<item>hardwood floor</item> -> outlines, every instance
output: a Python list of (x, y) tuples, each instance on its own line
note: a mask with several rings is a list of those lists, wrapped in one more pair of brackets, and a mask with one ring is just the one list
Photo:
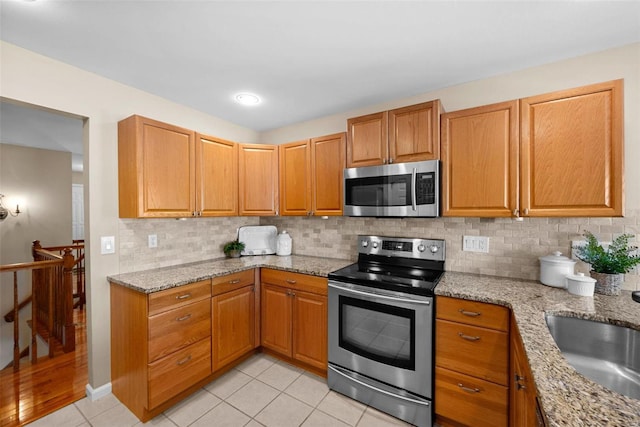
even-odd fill
[(5, 369), (0, 372), (1, 395), (0, 404), (0, 427), (20, 426), (33, 421), (85, 397), (85, 387), (88, 382), (87, 347), (86, 332), (86, 309), (81, 310), (75, 309), (74, 314), (74, 322), (76, 326), (76, 350), (50, 359), (46, 357), (39, 359), (38, 363), (32, 365), (26, 361), (22, 363), (19, 372), (14, 373), (12, 368)]

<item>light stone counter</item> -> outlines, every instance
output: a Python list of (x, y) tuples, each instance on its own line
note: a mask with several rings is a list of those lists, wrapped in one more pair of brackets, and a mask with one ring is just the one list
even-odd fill
[(447, 272), (436, 288), (436, 294), (496, 304), (512, 308), (533, 374), (542, 408), (547, 418), (549, 426), (605, 426), (640, 427), (640, 401), (612, 391), (582, 376), (569, 365), (552, 338), (545, 321), (545, 313), (601, 321), (629, 327), (640, 330), (640, 304), (633, 301), (629, 291), (623, 291), (621, 296), (604, 296), (596, 294), (593, 298), (575, 296), (562, 289), (548, 287), (535, 282), (487, 276)]
[(144, 293), (151, 293), (198, 281), (259, 267), (263, 267), (300, 273), (314, 276), (327, 277), (328, 273), (346, 266), (354, 262), (347, 260), (294, 255), (288, 256), (264, 255), (266, 256), (251, 256), (236, 258), (221, 258), (187, 264), (116, 275), (107, 277), (109, 281), (135, 290)]

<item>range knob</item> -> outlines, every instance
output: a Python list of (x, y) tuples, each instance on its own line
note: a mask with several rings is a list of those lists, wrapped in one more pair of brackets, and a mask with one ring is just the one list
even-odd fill
[(362, 240), (361, 245), (364, 248), (368, 247), (369, 243), (368, 240)]
[(417, 248), (419, 252), (424, 252), (426, 249), (425, 245), (423, 244), (419, 244)]
[(377, 249), (379, 245), (380, 244), (376, 241), (373, 241), (372, 243), (372, 247), (375, 249)]
[(431, 245), (429, 249), (430, 249), (431, 253), (435, 253), (439, 251), (439, 247), (436, 245)]

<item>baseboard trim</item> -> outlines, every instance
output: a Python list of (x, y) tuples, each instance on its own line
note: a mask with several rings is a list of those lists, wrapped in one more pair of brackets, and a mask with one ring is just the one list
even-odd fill
[(95, 401), (112, 393), (112, 383), (107, 383), (95, 389), (89, 384), (86, 385), (86, 395), (89, 400)]

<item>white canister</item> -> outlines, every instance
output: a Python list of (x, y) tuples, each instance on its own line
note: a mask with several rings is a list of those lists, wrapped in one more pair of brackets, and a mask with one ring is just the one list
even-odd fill
[(280, 256), (286, 256), (291, 255), (292, 249), (292, 240), (290, 236), (286, 231), (282, 231), (277, 237), (276, 246), (276, 254)]
[(556, 251), (551, 255), (540, 257), (540, 282), (546, 285), (554, 287), (563, 288), (567, 288), (566, 280), (566, 276), (574, 274), (574, 267), (577, 261), (567, 258), (569, 257), (562, 256), (562, 252)]
[(578, 273), (575, 275), (570, 275), (566, 276), (567, 285), (567, 289), (569, 293), (576, 295), (583, 296), (593, 296), (595, 287), (596, 279), (584, 275), (584, 273)]

